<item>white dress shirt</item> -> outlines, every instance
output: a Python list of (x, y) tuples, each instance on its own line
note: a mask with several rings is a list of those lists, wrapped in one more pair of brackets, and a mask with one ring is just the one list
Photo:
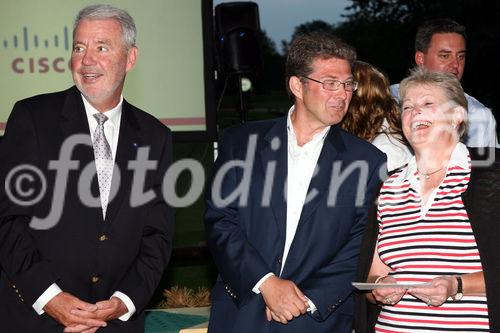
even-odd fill
[[(109, 118), (104, 124), (104, 133), (112, 151), (113, 162), (115, 161), (119, 134), (123, 100), (123, 96), (121, 96), (118, 104), (112, 109), (103, 113)], [(43, 314), (44, 312), (43, 308), (50, 300), (62, 291), (56, 283), (53, 283), (35, 302), (32, 306), (39, 315)], [(82, 95), (92, 141), (94, 140), (94, 133), (98, 125), (97, 121), (93, 115), (99, 112)], [(119, 298), (126, 306), (129, 312), (118, 318), (123, 321), (126, 321), (134, 314), (136, 310), (135, 306), (130, 298), (120, 291), (117, 291), (111, 296)]]
[[(325, 129), (318, 133), (308, 142), (302, 146), (298, 145), (297, 140), (291, 118), (294, 111), (294, 106), (289, 110), (287, 122), (287, 134), (288, 138), (287, 149), (288, 152), (287, 157), (288, 173), (287, 178), (287, 205), (286, 228), (286, 235), (281, 269), (280, 274), (281, 276), (292, 243), (296, 232), (303, 206), (306, 202), (307, 198), (307, 193), (310, 182), (315, 172), (318, 159), (330, 127), (326, 127)], [(256, 293), (260, 293), (259, 288), (268, 277), (274, 275), (273, 273), (268, 273), (258, 281), (252, 290)], [(308, 310), (312, 313), (316, 311), (316, 306), (309, 300), (309, 306)]]
[(322, 149), (325, 138), (329, 131), (330, 127), (327, 127), (317, 134), (308, 142), (302, 146), (298, 145), (294, 129), (291, 120), (291, 116), (294, 111), (294, 107), (289, 111), (287, 124), (288, 140), (288, 164), (287, 187), (287, 204), (286, 235), (280, 276), (283, 271), (290, 248), (294, 238), (302, 210), (305, 203), (310, 182), (314, 174), (319, 156)]
[(397, 137), (389, 133), (389, 125), (386, 119), (384, 119), (382, 126), (383, 133), (378, 134), (372, 141), (371, 143), (380, 150), (386, 154), (387, 158), (387, 168), (389, 172), (399, 168), (407, 164), (413, 155), (407, 146), (400, 141)]
[[(119, 134), (121, 117), (122, 111), (123, 97), (121, 95), (120, 102), (112, 109), (103, 113), (109, 118), (104, 124), (104, 130), (105, 136), (110, 146), (112, 152), (113, 162), (115, 161)], [(98, 123), (93, 115), (100, 112), (92, 106), (82, 95), (83, 102), (85, 107), (86, 114), (89, 126), (92, 143), (94, 140), (94, 136)]]

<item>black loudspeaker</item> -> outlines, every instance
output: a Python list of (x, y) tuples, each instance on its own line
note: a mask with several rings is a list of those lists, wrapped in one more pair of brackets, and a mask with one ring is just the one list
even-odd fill
[(261, 62), (259, 36), (260, 38), (260, 25), (258, 7), (256, 3), (252, 2), (229, 2), (220, 4), (215, 7), (215, 24), (220, 68), (223, 73), (255, 73), (259, 72), (262, 66)]

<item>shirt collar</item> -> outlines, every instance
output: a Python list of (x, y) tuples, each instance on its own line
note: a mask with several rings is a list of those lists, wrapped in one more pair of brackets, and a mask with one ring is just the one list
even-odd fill
[[(471, 168), (471, 164), (469, 152), (466, 146), (462, 143), (458, 142), (455, 147), (450, 158), (449, 162), (447, 166), (447, 170), (446, 174), (448, 174), (448, 170), (453, 167), (453, 168), (457, 167), (462, 169), (467, 172), (470, 172)], [(400, 172), (394, 175), (391, 180), (395, 182), (401, 182), (407, 179), (413, 180), (418, 182), (418, 172), (417, 168), (416, 159), (414, 155), (410, 160), (407, 167)]]
[[(124, 96), (120, 95), (120, 100), (118, 104), (113, 108), (109, 110), (104, 112), (104, 114), (108, 117), (108, 121), (105, 123), (109, 123), (115, 126), (117, 126), (121, 116), (123, 101), (123, 97)], [(97, 120), (92, 116), (95, 114), (100, 112), (92, 106), (86, 99), (83, 95), (81, 95), (83, 100), (84, 105), (87, 117), (87, 118), (97, 122)]]
[[(295, 131), (292, 123), (291, 116), (295, 111), (295, 107), (294, 105), (289, 109), (287, 117), (287, 129), (289, 140), (295, 144), (297, 143)], [(312, 140), (305, 144), (316, 142), (323, 141), (326, 137), (331, 127), (332, 126), (328, 126), (321, 131), (322, 132), (317, 133), (313, 136)]]
[(459, 167), (465, 170), (469, 170), (470, 172), (471, 166), (470, 155), (468, 150), (465, 144), (458, 142), (454, 150), (450, 159), (450, 165), (458, 166)]

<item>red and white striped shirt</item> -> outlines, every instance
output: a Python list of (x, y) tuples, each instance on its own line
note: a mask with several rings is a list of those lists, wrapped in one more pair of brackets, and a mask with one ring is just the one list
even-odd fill
[[(384, 184), (380, 194), (378, 206), (378, 217), (380, 230), (377, 246), (377, 250), (381, 260), (393, 270), (391, 274), (398, 282), (411, 283), (427, 282), (438, 276), (473, 273), (482, 270), (480, 256), (468, 216), (460, 195), (467, 189), (470, 177), (471, 164), (469, 154), (466, 146), (458, 142), (449, 162), (444, 180), (431, 194), (426, 204), (422, 205), (420, 190), (420, 183), (415, 158), (410, 161), (408, 167), (393, 175)], [(485, 296), (465, 296), (459, 301), (448, 300), (439, 307), (428, 306), (422, 301), (407, 293), (398, 304), (383, 307), (377, 321), (376, 332), (384, 333), (401, 332), (489, 332), (488, 310)]]

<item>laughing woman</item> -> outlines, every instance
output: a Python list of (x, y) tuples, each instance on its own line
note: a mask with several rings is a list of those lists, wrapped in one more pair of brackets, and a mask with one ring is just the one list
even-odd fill
[(500, 154), (494, 148), (488, 149), (480, 157), (476, 150), (468, 148), (459, 141), (467, 126), (467, 103), (459, 81), (451, 75), (416, 69), (399, 85), (403, 111), (402, 118), (403, 132), (415, 153), (408, 166), (392, 175), (382, 186), (377, 206), (366, 230), (362, 249), (359, 278), (372, 283), (396, 283), (422, 286), (377, 288), (357, 298), (356, 332), (500, 332), (500, 252), (497, 245), (500, 238)]

